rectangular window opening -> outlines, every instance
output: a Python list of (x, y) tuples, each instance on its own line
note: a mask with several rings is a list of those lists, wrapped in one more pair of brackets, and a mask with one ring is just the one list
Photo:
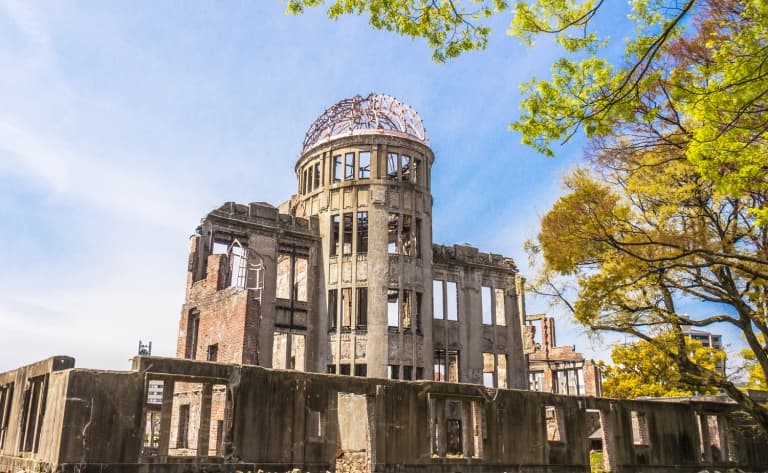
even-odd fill
[(357, 295), (356, 328), (364, 331), (367, 327), (367, 315), (368, 297), (368, 293), (367, 288), (364, 287), (356, 289)]
[(341, 325), (343, 329), (349, 330), (351, 328), (352, 316), (352, 288), (342, 288), (341, 291), (342, 313), (342, 321)]
[(218, 354), (219, 348), (218, 344), (211, 344), (213, 345), (208, 345), (207, 350), (207, 361), (217, 362), (218, 358)]
[(403, 366), (403, 375), (402, 379), (407, 380), (412, 380), (413, 371), (413, 367), (411, 366)]
[(322, 181), (321, 176), (321, 165), (318, 161), (314, 165), (314, 188), (318, 190), (321, 186)]
[(506, 326), (505, 305), (505, 299), (504, 290), (499, 288), (494, 288), (495, 298), (495, 308), (496, 324), (500, 326)]
[(356, 244), (357, 246), (356, 250), (358, 254), (367, 253), (368, 249), (368, 212), (357, 212), (357, 240)]
[(343, 216), (343, 235), (342, 254), (347, 255), (352, 254), (353, 224), (353, 213), (344, 213)]
[(397, 153), (387, 153), (387, 180), (398, 180), (398, 176), (399, 156)]
[(645, 446), (649, 445), (648, 429), (646, 415), (640, 411), (630, 411), (631, 417), (633, 444), (640, 446)]
[(401, 308), (401, 327), (406, 330), (410, 330), (412, 322), (411, 295), (411, 291), (403, 291), (403, 294)]
[(367, 375), (367, 366), (366, 364), (356, 363), (355, 366), (354, 371), (354, 375), (358, 377), (366, 377)]
[(508, 389), (507, 374), (507, 354), (496, 354), (497, 366), (497, 387), (503, 389)]
[(359, 162), (358, 164), (359, 170), (358, 179), (370, 179), (370, 159), (371, 153), (367, 151), (359, 152)]
[(483, 384), (485, 387), (494, 388), (496, 387), (494, 381), (495, 363), (494, 354), (490, 353), (483, 353)]
[(345, 153), (345, 165), (344, 180), (353, 180), (355, 176), (354, 153)]
[(443, 286), (443, 281), (439, 280), (433, 280), (433, 318), (441, 320), (444, 319), (444, 315)]
[(398, 327), (399, 317), (398, 307), (399, 305), (399, 294), (397, 289), (390, 289), (387, 293), (387, 308), (388, 326), (396, 328)]
[(350, 374), (350, 364), (340, 364), (339, 366), (340, 370), (340, 374), (343, 375), (349, 376)]
[(179, 406), (178, 421), (177, 431), (176, 448), (183, 449), (188, 448), (189, 420), (190, 421), (190, 404), (184, 404)]
[(481, 286), (481, 300), (482, 322), (483, 325), (492, 325), (492, 311), (491, 288), (486, 286)]
[(559, 410), (554, 406), (545, 406), (545, 416), (547, 440), (551, 442), (561, 442), (565, 440), (562, 432), (560, 414)]
[(334, 331), (336, 330), (337, 316), (337, 290), (328, 290), (328, 310), (329, 330)]
[(389, 213), (388, 222), (388, 254), (398, 254), (400, 246), (399, 244), (398, 231), (400, 215), (396, 213)]
[(342, 155), (337, 155), (333, 157), (333, 183), (342, 181)]
[(388, 365), (387, 376), (388, 379), (399, 379), (399, 365)]
[(340, 235), (340, 215), (332, 215), (331, 218), (331, 229), (330, 236), (331, 234), (330, 247), (330, 255), (333, 256), (337, 255), (339, 251)]
[(452, 321), (458, 321), (458, 307), (457, 286), (455, 282), (447, 281), (446, 284), (446, 310), (447, 320)]
[(196, 357), (196, 351), (198, 339), (200, 312), (196, 309), (191, 309), (188, 315), (188, 318), (186, 334), (186, 341), (185, 358), (194, 360)]

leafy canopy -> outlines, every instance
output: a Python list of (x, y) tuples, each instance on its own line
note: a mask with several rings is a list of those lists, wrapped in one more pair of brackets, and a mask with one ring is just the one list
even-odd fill
[[(717, 394), (715, 387), (702, 387), (686, 383), (676, 364), (668, 358), (652, 344), (645, 341), (640, 341), (635, 344), (614, 346), (611, 353), (612, 365), (602, 367), (603, 379), (603, 394), (607, 397), (623, 398), (656, 397), (690, 396), (696, 394)], [(723, 351), (705, 347), (697, 340), (687, 340), (687, 349), (693, 362), (714, 371), (718, 363), (724, 362), (726, 356)], [(659, 337), (674, 347), (673, 337), (667, 334)]]

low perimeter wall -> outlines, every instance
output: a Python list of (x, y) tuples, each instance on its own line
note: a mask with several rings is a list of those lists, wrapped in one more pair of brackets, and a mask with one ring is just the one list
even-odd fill
[(316, 374), (156, 357), (136, 357), (130, 372), (103, 371), (74, 368), (73, 358), (55, 357), (0, 375), (0, 472), (170, 472), (284, 472), (499, 473), (590, 472), (590, 456), (595, 470), (615, 473), (724, 471), (734, 469), (756, 472), (768, 471), (768, 443), (761, 430), (730, 403), (716, 400), (634, 401), (563, 396), (527, 391), (489, 389), (481, 386), (422, 381), (399, 381)]

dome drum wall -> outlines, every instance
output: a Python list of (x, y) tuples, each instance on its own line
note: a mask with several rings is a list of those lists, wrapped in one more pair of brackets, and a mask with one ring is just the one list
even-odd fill
[(327, 141), (308, 150), (296, 163), (298, 193), (293, 200), (296, 216), (318, 215), (323, 244), (320, 293), (319, 298), (326, 307), (317, 324), (328, 326), (329, 336), (316, 347), (321, 359), (326, 359), (328, 371), (379, 377), (391, 376), (394, 369), (400, 377), (428, 376), (431, 359), (431, 328), (430, 320), (424, 315), (431, 313), (431, 217), (430, 170), (435, 158), (430, 148), (421, 141), (379, 132), (373, 134), (354, 134)]

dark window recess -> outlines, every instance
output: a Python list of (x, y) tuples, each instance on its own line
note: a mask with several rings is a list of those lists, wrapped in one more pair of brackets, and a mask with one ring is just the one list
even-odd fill
[(388, 153), (387, 158), (387, 180), (398, 180), (398, 169), (399, 155), (396, 153)]
[(223, 454), (224, 428), (224, 420), (217, 420), (216, 441), (216, 456), (222, 456)]
[(415, 374), (415, 379), (419, 380), (424, 379), (423, 367), (416, 367)]
[(329, 330), (334, 331), (336, 330), (337, 318), (337, 290), (328, 290), (328, 312), (329, 326)]
[(321, 165), (319, 162), (314, 164), (314, 188), (317, 189), (321, 186)]
[(185, 358), (194, 360), (196, 357), (196, 352), (198, 337), (200, 313), (198, 309), (191, 309), (188, 315), (188, 319), (186, 335), (186, 341)]
[(3, 448), (8, 431), (9, 422), (14, 389), (14, 383), (10, 383), (0, 387), (0, 448)]
[(338, 250), (340, 238), (339, 232), (340, 216), (338, 215), (333, 215), (331, 218), (331, 232), (330, 251), (331, 256), (334, 256), (338, 254)]
[(357, 212), (357, 234), (356, 251), (359, 255), (359, 253), (367, 253), (368, 249), (368, 212)]
[(413, 368), (412, 366), (404, 366), (403, 369), (403, 379), (406, 380), (412, 380), (412, 376)]
[(357, 288), (357, 300), (356, 323), (356, 327), (359, 329), (367, 329), (367, 313), (368, 297), (367, 288)]
[(342, 251), (344, 255), (352, 254), (353, 225), (353, 213), (345, 213), (343, 216), (343, 240)]
[(417, 333), (421, 334), (422, 328), (422, 302), (423, 294), (418, 292), (416, 293), (415, 312), (415, 325)]
[(340, 369), (340, 374), (343, 375), (349, 375), (351, 374), (350, 369), (350, 364), (341, 364), (339, 365)]
[(176, 444), (176, 448), (188, 448), (188, 434), (190, 415), (190, 404), (179, 405), (178, 426)]
[(461, 455), (463, 452), (462, 443), (462, 424), (460, 419), (450, 419), (446, 419), (446, 444), (447, 449), (446, 451), (448, 455)]
[(366, 377), (367, 375), (367, 365), (365, 364), (355, 364), (354, 375), (360, 377)]
[(22, 413), (19, 433), (20, 437), (19, 448), (20, 451), (37, 453), (39, 445), (40, 433), (46, 408), (48, 377), (44, 375), (29, 379), (28, 386), (23, 393)]
[(330, 374), (336, 374), (336, 365), (332, 364), (328, 364), (330, 365), (327, 365), (327, 373)]
[(212, 361), (214, 362), (218, 360), (218, 353), (219, 349), (218, 344), (213, 344), (208, 346), (207, 351), (207, 361)]
[(391, 379), (399, 379), (399, 365), (388, 365), (388, 378)]

